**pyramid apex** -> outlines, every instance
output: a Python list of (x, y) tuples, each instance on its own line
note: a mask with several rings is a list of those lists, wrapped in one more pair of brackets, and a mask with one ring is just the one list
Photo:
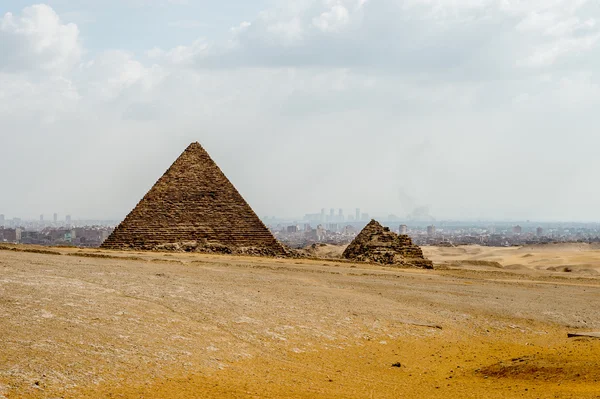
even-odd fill
[(205, 151), (201, 144), (197, 141), (195, 142), (190, 143), (184, 152), (203, 152)]

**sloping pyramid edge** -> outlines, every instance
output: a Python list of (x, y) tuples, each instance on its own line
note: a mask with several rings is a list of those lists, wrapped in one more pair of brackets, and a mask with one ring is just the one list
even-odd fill
[(264, 254), (278, 255), (286, 253), (284, 247), (278, 242), (229, 180), (199, 143), (192, 143), (165, 172), (101, 246), (106, 249), (163, 250), (173, 249), (218, 251), (227, 252), (246, 251)]

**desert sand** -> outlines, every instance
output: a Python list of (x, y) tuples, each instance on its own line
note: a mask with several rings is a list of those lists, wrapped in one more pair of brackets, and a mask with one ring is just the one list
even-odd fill
[(483, 267), (488, 266), (510, 270), (541, 271), (571, 273), (578, 275), (600, 276), (600, 245), (580, 243), (554, 243), (556, 244), (533, 245), (521, 247), (509, 247), (505, 248), (474, 246), (461, 246), (452, 248), (442, 247), (423, 247), (424, 254), (435, 262), (447, 264), (464, 268)]
[(580, 244), (521, 248), (493, 248), (473, 247), (445, 248), (423, 247), (426, 256), (435, 262), (436, 270), (401, 269), (329, 260), (303, 260), (187, 254), (174, 254), (25, 247), (0, 249), (0, 398), (438, 398), (600, 398), (600, 338), (568, 338), (567, 333), (600, 331), (600, 249)]

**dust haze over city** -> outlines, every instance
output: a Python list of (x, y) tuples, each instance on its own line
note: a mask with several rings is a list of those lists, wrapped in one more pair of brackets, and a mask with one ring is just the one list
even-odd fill
[(5, 0), (0, 3), (0, 389), (0, 399), (79, 398), (478, 398), (598, 398), (600, 387), (600, 188), (597, 183), (600, 113), (600, 2), (589, 0), (111, 0), (98, 1), (44, 0)]

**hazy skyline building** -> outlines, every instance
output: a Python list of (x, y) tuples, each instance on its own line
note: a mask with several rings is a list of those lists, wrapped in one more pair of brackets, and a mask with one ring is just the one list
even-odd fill
[(399, 230), (399, 234), (404, 235), (406, 235), (408, 233), (408, 229), (407, 225), (403, 224), (404, 225), (400, 225)]
[(53, 214), (53, 219), (54, 223), (57, 223), (58, 219), (58, 214), (56, 213)]
[(431, 225), (427, 227), (427, 235), (430, 236), (431, 236), (435, 235), (436, 231), (436, 229), (434, 225)]
[(5, 223), (5, 216), (4, 214), (0, 214), (0, 226), (3, 227), (4, 227)]
[(356, 208), (355, 213), (355, 219), (356, 221), (360, 221), (360, 215), (361, 217), (360, 208)]

